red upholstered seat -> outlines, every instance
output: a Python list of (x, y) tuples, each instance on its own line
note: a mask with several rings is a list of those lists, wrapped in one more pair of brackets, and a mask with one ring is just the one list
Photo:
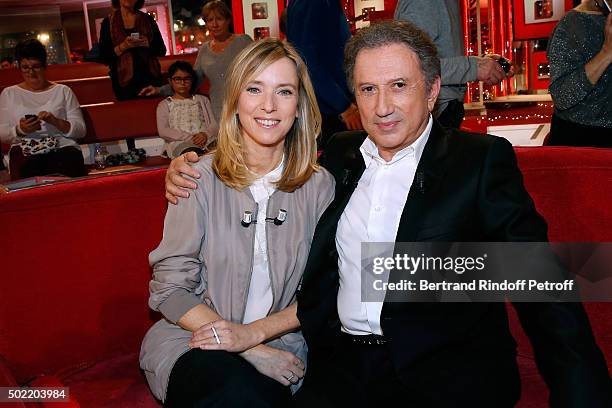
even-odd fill
[(151, 393), (139, 368), (138, 352), (119, 355), (94, 365), (88, 369), (77, 373), (65, 379), (63, 383), (70, 388), (71, 392), (83, 407), (114, 408), (152, 408), (160, 406)]
[[(549, 229), (549, 239), (553, 242), (612, 242), (612, 171), (612, 149), (548, 147), (537, 148), (516, 148), (517, 157), (524, 179), (525, 185), (532, 197), (538, 210), (547, 221)], [(522, 397), (518, 408), (539, 408), (547, 405), (548, 390), (537, 370), (533, 356), (533, 350), (519, 323), (513, 308), (509, 307), (511, 329), (518, 343), (519, 365), (522, 381)], [(612, 370), (612, 303), (586, 303), (585, 307), (589, 315), (597, 341), (608, 361), (608, 367)]]

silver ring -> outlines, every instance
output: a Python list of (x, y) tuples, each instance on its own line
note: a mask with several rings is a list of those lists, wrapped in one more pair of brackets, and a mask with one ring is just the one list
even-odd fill
[(295, 374), (293, 373), (291, 373), (291, 376), (285, 378), (289, 381), (291, 381), (295, 376)]

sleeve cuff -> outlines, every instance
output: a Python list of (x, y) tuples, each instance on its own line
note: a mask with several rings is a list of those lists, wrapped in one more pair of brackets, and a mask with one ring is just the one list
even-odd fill
[(468, 76), (468, 82), (478, 81), (478, 68), (477, 57), (473, 56), (469, 56), (468, 58), (469, 64), (469, 69), (467, 74)]
[(159, 311), (169, 320), (174, 324), (190, 310), (197, 305), (202, 303), (201, 301), (194, 293), (183, 290), (177, 290), (168, 297), (164, 302), (159, 305)]

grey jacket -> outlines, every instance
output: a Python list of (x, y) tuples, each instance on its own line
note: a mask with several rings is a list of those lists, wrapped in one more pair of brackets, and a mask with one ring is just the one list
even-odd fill
[[(141, 346), (140, 363), (153, 393), (160, 400), (164, 400), (172, 367), (181, 355), (188, 351), (191, 333), (175, 324), (184, 314), (198, 304), (206, 304), (225, 319), (238, 323), (242, 323), (251, 275), (255, 234), (254, 224), (247, 228), (241, 225), (242, 214), (247, 210), (257, 215), (257, 205), (248, 188), (240, 191), (229, 188), (217, 178), (211, 168), (210, 154), (194, 166), (202, 176), (196, 181), (198, 188), (186, 199), (180, 200), (178, 205), (169, 205), (165, 219), (162, 243), (148, 256), (153, 269), (153, 278), (150, 283), (149, 306), (165, 316), (148, 331)], [(277, 190), (270, 197), (267, 210), (268, 216), (274, 218), (281, 208), (287, 210), (287, 220), (280, 225), (270, 224), (266, 229), (273, 302), (270, 313), (278, 312), (293, 303), (306, 262), (315, 228), (319, 218), (334, 196), (334, 182), (332, 176), (323, 168), (313, 175), (307, 183), (291, 194)], [(300, 332), (292, 332), (266, 344), (270, 346), (289, 351), (306, 362), (306, 344)]]
[(414, 24), (429, 35), (437, 48), (441, 64), (441, 81), (442, 85), (437, 102), (438, 106), (437, 111), (438, 113), (444, 110), (449, 101), (455, 99), (462, 103), (464, 99), (466, 90), (466, 82), (477, 81), (477, 58), (465, 56), (464, 49), (462, 24), (460, 15), (459, 2), (455, 0), (399, 0), (395, 12), (394, 19), (408, 21)]

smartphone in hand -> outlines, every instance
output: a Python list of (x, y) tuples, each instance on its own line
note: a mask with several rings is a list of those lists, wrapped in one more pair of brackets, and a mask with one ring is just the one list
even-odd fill
[(37, 118), (37, 115), (31, 114), (26, 114), (25, 117), (26, 120), (35, 119)]
[(131, 33), (130, 36), (132, 40), (140, 40), (140, 37), (139, 32), (133, 32), (135, 33)]

